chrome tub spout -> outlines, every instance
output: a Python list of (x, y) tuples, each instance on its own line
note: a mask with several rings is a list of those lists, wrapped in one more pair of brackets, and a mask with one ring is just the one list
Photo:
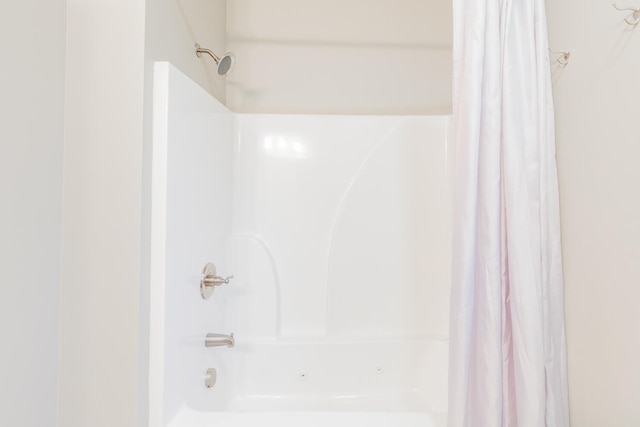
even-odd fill
[(229, 335), (220, 334), (208, 333), (205, 339), (205, 347), (215, 347), (226, 346), (230, 348), (234, 347), (235, 343), (234, 334), (232, 333)]

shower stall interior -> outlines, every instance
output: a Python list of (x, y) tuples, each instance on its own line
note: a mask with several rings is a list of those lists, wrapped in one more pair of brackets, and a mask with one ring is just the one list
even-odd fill
[(153, 135), (150, 385), (150, 425), (175, 427), (276, 425), (286, 426), (438, 426), (446, 424), (450, 248), (448, 116), (374, 116), (244, 115), (231, 112), (167, 62), (155, 64)]

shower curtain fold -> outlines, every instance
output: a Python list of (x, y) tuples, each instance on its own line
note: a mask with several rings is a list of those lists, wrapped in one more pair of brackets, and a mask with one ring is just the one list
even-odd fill
[(558, 190), (555, 160), (554, 121), (544, 0), (454, 0), (454, 130), (455, 152), (454, 243), (450, 330), (449, 427), (569, 427)]

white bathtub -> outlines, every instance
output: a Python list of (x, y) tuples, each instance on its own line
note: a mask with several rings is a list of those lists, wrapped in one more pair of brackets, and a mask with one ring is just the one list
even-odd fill
[(353, 412), (272, 412), (250, 413), (226, 413), (216, 414), (190, 411), (186, 410), (182, 416), (170, 424), (171, 427), (253, 427), (257, 426), (266, 427), (352, 427), (356, 426), (371, 427), (446, 427), (446, 415), (439, 415), (423, 413)]
[(441, 368), (446, 365), (447, 343), (437, 339), (361, 342), (238, 342), (233, 349), (215, 348), (208, 351), (209, 364), (219, 366), (218, 381), (215, 387), (220, 387), (221, 393), (210, 392), (210, 406), (219, 405), (216, 412), (197, 410), (187, 404), (182, 405), (168, 425), (172, 427), (220, 426), (248, 427), (257, 425), (270, 426), (321, 426), (348, 427), (356, 425), (376, 427), (437, 427), (446, 425), (446, 397), (441, 392), (446, 389), (447, 374)]
[[(447, 117), (286, 116), (234, 115), (167, 63), (156, 68), (153, 166), (150, 379), (150, 426), (155, 427), (239, 426), (426, 427), (446, 425), (449, 244), (446, 137)], [(218, 287), (209, 300), (200, 298), (199, 275), (206, 262), (215, 262), (221, 275), (235, 275), (230, 284)], [(204, 348), (204, 338), (207, 333), (235, 333), (236, 347)], [(211, 368), (217, 369), (217, 383), (212, 389), (204, 386), (205, 372)]]

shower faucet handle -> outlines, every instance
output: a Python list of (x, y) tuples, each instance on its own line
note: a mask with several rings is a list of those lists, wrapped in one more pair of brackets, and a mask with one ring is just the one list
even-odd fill
[(216, 266), (212, 263), (207, 263), (204, 268), (201, 276), (200, 283), (200, 289), (202, 298), (205, 299), (209, 298), (212, 294), (215, 287), (220, 285), (229, 283), (230, 279), (232, 279), (233, 275), (226, 277), (222, 277), (217, 275)]
[(224, 284), (228, 284), (230, 280), (235, 276), (232, 275), (225, 278), (218, 276), (209, 277), (205, 277), (201, 279), (203, 283), (204, 281), (205, 286), (218, 286)]

